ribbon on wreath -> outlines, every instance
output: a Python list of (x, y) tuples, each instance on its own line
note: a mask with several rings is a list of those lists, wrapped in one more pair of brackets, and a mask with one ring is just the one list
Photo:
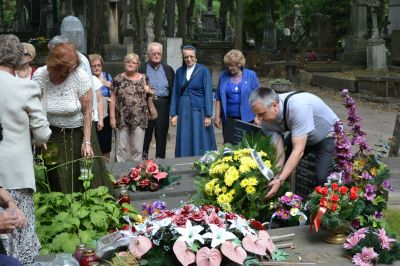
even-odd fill
[(313, 223), (315, 226), (316, 233), (317, 231), (318, 233), (322, 220), (323, 217), (326, 212), (328, 205), (328, 201), (326, 197), (325, 196), (321, 196), (319, 204), (320, 206), (315, 217), (312, 217), (310, 225), (310, 231), (311, 233)]

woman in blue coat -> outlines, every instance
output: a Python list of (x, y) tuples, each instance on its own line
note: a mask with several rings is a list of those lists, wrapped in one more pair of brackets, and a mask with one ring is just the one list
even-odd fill
[(213, 126), (211, 120), (213, 113), (212, 82), (210, 73), (206, 67), (197, 63), (196, 54), (196, 49), (192, 46), (188, 45), (183, 47), (182, 52), (184, 61), (184, 65), (177, 70), (175, 78), (170, 107), (171, 124), (177, 127), (177, 131), (175, 153), (175, 157), (196, 156), (202, 155), (209, 150), (216, 150), (216, 144)]
[(217, 128), (222, 128), (224, 140), (224, 143), (230, 142), (228, 133), (226, 128), (229, 128), (229, 124), (232, 120), (228, 119), (228, 118), (241, 120), (250, 123), (258, 124), (248, 102), (249, 97), (252, 91), (256, 89), (260, 86), (255, 72), (244, 67), (245, 63), (245, 57), (241, 51), (234, 49), (228, 52), (224, 57), (224, 64), (229, 69), (221, 73), (215, 97), (216, 101), (215, 108), (215, 119), (214, 123)]

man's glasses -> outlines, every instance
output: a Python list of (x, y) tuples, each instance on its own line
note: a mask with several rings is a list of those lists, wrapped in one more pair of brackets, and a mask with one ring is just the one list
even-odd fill
[(160, 52), (153, 52), (151, 53), (149, 54), (151, 55), (156, 56), (160, 56), (163, 54)]

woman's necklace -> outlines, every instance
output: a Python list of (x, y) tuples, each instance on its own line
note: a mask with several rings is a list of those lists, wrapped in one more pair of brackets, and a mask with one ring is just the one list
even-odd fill
[(242, 79), (242, 73), (239, 74), (234, 76), (231, 76), (230, 81), (231, 79), (231, 81), (235, 86), (234, 91), (236, 91), (236, 93), (239, 89), (239, 85)]

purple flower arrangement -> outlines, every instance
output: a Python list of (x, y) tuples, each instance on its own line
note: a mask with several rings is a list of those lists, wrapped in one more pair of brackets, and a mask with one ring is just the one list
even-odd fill
[(387, 235), (385, 229), (378, 229), (370, 227), (366, 227), (358, 230), (351, 234), (347, 239), (343, 246), (345, 250), (345, 255), (346, 255), (352, 258), (352, 262), (356, 265), (362, 266), (373, 265), (377, 263), (392, 264), (394, 260), (398, 260), (400, 257), (400, 247), (396, 240)]
[(274, 222), (278, 223), (281, 226), (293, 226), (303, 224), (306, 222), (307, 218), (302, 211), (303, 207), (302, 206), (302, 202), (303, 198), (300, 196), (291, 192), (287, 192), (280, 197), (277, 202), (273, 203), (274, 212), (272, 216), (270, 222), (270, 226)]

